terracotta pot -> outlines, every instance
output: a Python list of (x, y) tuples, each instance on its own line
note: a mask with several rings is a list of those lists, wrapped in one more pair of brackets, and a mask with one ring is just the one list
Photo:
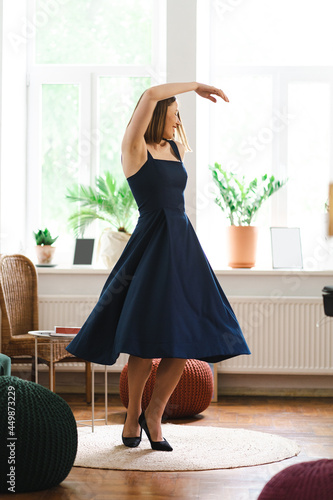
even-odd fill
[(250, 268), (254, 267), (256, 260), (256, 255), (258, 235), (258, 228), (254, 226), (236, 226), (232, 225), (227, 228), (228, 252), (228, 266), (235, 268)]
[(112, 269), (118, 260), (128, 241), (131, 235), (127, 233), (119, 231), (114, 231), (110, 229), (105, 229), (102, 233), (98, 243), (97, 252), (97, 259), (101, 259), (103, 263), (107, 269)]
[(38, 264), (50, 264), (52, 261), (54, 255), (55, 249), (56, 248), (49, 245), (36, 245), (36, 252)]

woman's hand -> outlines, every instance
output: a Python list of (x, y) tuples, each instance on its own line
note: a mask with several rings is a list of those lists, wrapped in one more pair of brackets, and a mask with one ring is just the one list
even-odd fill
[(224, 101), (229, 102), (228, 98), (222, 90), (215, 87), (199, 83), (198, 82), (198, 86), (195, 91), (198, 95), (202, 97), (210, 100), (216, 104), (217, 100), (213, 95), (216, 95), (222, 98)]

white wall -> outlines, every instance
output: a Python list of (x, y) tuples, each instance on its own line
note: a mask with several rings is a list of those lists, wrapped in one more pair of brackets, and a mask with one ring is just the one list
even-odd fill
[(26, 175), (26, 40), (22, 35), (26, 18), (26, 2), (11, 2), (7, 0), (1, 4), (1, 28), (2, 32), (1, 43), (1, 123), (1, 159), (0, 182), (1, 193), (0, 210), (0, 253), (24, 251), (25, 231)]
[[(196, 39), (197, 25), (196, 0), (167, 0), (167, 82), (186, 82), (196, 81), (197, 77), (196, 72)], [(185, 159), (185, 163), (188, 174), (188, 180), (185, 195), (186, 212), (193, 226), (196, 227), (196, 138), (196, 94), (193, 92), (180, 95), (178, 100), (180, 104), (180, 112), (185, 128), (189, 143), (193, 152), (186, 155)]]

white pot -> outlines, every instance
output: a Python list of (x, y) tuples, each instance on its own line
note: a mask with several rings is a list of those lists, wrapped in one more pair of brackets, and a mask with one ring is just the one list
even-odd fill
[(118, 231), (114, 231), (110, 229), (105, 229), (102, 233), (99, 240), (98, 244), (97, 253), (97, 259), (101, 261), (107, 269), (112, 269), (118, 260), (122, 253), (131, 235), (130, 234)]
[(37, 260), (39, 265), (50, 265), (52, 261), (55, 250), (55, 247), (53, 247), (49, 245), (36, 245), (36, 250)]

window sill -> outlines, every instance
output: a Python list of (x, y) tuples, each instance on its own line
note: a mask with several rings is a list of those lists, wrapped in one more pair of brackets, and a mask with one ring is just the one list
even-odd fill
[(264, 269), (257, 268), (245, 269), (238, 269), (227, 268), (223, 269), (215, 270), (214, 271), (216, 275), (227, 275), (231, 274), (235, 275), (256, 276), (295, 276), (333, 276), (333, 270), (322, 270), (300, 269), (274, 269), (270, 268)]
[(63, 274), (70, 275), (74, 274), (102, 275), (110, 275), (110, 270), (103, 268), (88, 265), (84, 266), (76, 265), (72, 266), (65, 267), (67, 266), (45, 267), (36, 267), (38, 275), (42, 275), (49, 274), (53, 275)]
[[(329, 277), (333, 276), (333, 270), (290, 269), (275, 269), (269, 268), (265, 269), (261, 268), (241, 269), (233, 269), (228, 267), (228, 268), (214, 270), (214, 273), (218, 276), (228, 275), (241, 276), (287, 276), (313, 276)], [(64, 267), (60, 266), (54, 267), (37, 267), (37, 273), (41, 275), (48, 275), (46, 274), (57, 275), (61, 274), (70, 275), (78, 274), (83, 275), (102, 275), (107, 276), (110, 274), (110, 270), (103, 268), (88, 265), (86, 266), (72, 266)]]

